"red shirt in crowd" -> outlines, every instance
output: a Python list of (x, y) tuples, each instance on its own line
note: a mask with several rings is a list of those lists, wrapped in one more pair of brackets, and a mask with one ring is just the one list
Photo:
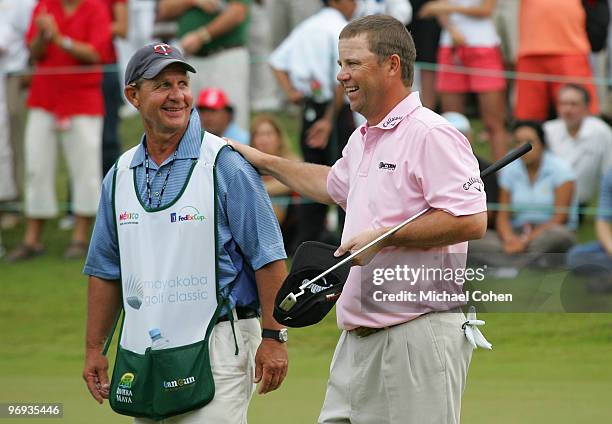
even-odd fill
[[(103, 115), (104, 107), (101, 86), (102, 76), (101, 67), (80, 62), (54, 43), (49, 43), (43, 57), (36, 61), (27, 103), (30, 108), (41, 108), (61, 118), (77, 115)], [(108, 57), (110, 33), (110, 19), (103, 3), (98, 0), (82, 0), (73, 13), (68, 16), (64, 11), (61, 0), (41, 0), (35, 8), (26, 39), (29, 46), (38, 32), (34, 19), (44, 9), (55, 18), (60, 35), (69, 37), (73, 40), (89, 44), (98, 52), (103, 59)]]

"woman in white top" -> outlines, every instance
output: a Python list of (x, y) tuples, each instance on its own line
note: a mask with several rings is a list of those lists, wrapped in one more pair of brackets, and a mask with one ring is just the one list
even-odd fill
[[(500, 159), (506, 151), (508, 135), (504, 125), (506, 112), (505, 99), (505, 80), (501, 74), (503, 70), (503, 62), (500, 49), (500, 40), (497, 34), (491, 17), (495, 8), (496, 0), (438, 0), (427, 3), (421, 10), (420, 16), (425, 17), (436, 16), (443, 27), (438, 54), (438, 63), (440, 67), (437, 78), (437, 88), (441, 95), (443, 112), (452, 111), (464, 113), (467, 93), (477, 93), (481, 118), (491, 140), (493, 160)], [(458, 67), (463, 69), (448, 68)]]

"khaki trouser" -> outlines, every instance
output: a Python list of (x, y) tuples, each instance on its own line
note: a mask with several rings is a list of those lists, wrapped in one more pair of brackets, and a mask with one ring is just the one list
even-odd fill
[(443, 312), (426, 314), (416, 319), (366, 337), (358, 337), (352, 332), (343, 331), (332, 360), (325, 401), (318, 422), (324, 424), (453, 424), (460, 422), (461, 397), (465, 388), (467, 372), (473, 350), (460, 327), (466, 320), (464, 313)]
[(24, 127), (26, 111), (25, 101), (27, 90), (23, 86), (22, 76), (19, 74), (7, 75), (6, 85), (7, 93), (6, 99), (10, 131), (10, 136), (13, 159), (13, 168), (15, 181), (17, 188), (18, 196), (20, 198), (23, 190), (24, 178)]

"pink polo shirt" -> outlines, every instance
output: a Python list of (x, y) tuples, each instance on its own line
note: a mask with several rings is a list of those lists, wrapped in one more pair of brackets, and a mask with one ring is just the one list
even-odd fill
[[(394, 226), (427, 207), (443, 210), (455, 216), (468, 215), (486, 211), (486, 197), (479, 175), (478, 164), (467, 139), (441, 116), (422, 106), (417, 91), (406, 97), (376, 126), (363, 125), (352, 134), (340, 158), (333, 166), (327, 180), (327, 189), (331, 197), (346, 210), (346, 219), (342, 238), (343, 242), (366, 230)], [(378, 328), (402, 323), (434, 310), (447, 310), (463, 303), (418, 300), (409, 302), (372, 302), (372, 293), (386, 285), (373, 285), (373, 269), (394, 268), (398, 265), (416, 268), (433, 267), (448, 267), (449, 259), (454, 267), (465, 267), (465, 256), (467, 252), (467, 242), (428, 250), (407, 249), (391, 247), (382, 250), (367, 267), (352, 267), (346, 284), (336, 306), (338, 326), (342, 329), (349, 330), (359, 326)], [(463, 287), (455, 282), (440, 281), (432, 282), (421, 279), (405, 286), (408, 291), (434, 290), (460, 294)]]

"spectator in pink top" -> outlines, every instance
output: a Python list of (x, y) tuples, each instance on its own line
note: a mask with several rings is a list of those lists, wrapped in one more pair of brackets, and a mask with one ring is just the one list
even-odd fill
[[(378, 312), (368, 311), (368, 293), (377, 284), (372, 266), (387, 270), (400, 264), (415, 268), (427, 263), (441, 266), (449, 254), (459, 254), (464, 267), (468, 240), (481, 238), (486, 228), (486, 200), (476, 161), (466, 138), (443, 118), (421, 105), (418, 93), (411, 93), (415, 52), (411, 36), (400, 22), (388, 16), (367, 16), (349, 22), (340, 35), (338, 80), (344, 88), (352, 110), (361, 113), (368, 121), (352, 134), (342, 156), (332, 167), (291, 161), (233, 143), (234, 147), (264, 174), (268, 174), (307, 197), (323, 203), (337, 203), (346, 210), (346, 221), (338, 254), (358, 249), (415, 213), (429, 207), (434, 209), (386, 239), (385, 245), (377, 244), (357, 257), (336, 307), (338, 324), (343, 331), (332, 362), (330, 379), (319, 423), (347, 423), (357, 416), (362, 422), (393, 423), (416, 422), (459, 423), (461, 395), (464, 389), (472, 348), (460, 330), (465, 319), (462, 313), (446, 313), (457, 305), (419, 301), (405, 307), (389, 301), (376, 304)], [(428, 281), (418, 279), (413, 287), (424, 292), (432, 289)], [(460, 291), (456, 280), (447, 282), (443, 289), (452, 292)]]

